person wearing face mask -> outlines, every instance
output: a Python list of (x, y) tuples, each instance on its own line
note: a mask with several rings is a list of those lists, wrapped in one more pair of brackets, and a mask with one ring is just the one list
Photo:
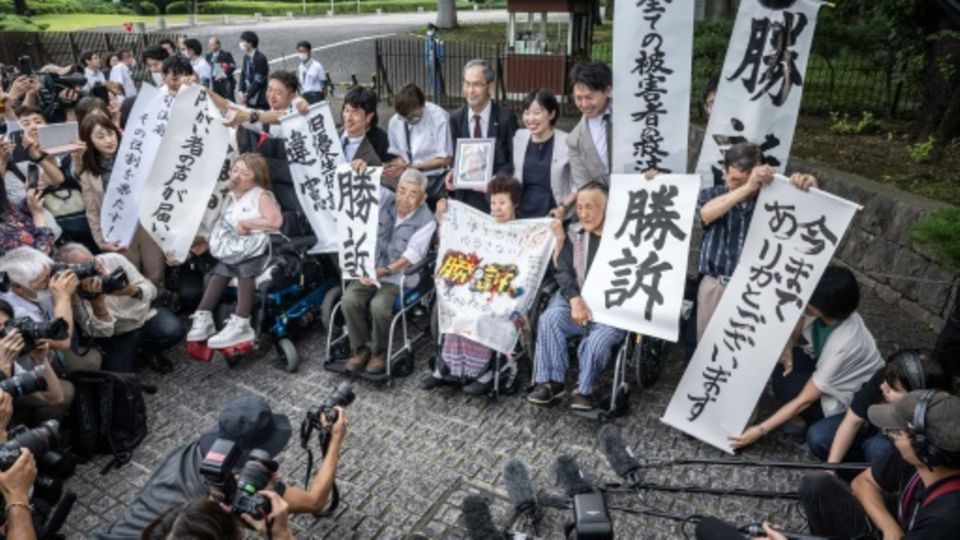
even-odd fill
[(142, 60), (147, 68), (150, 78), (146, 81), (158, 88), (163, 86), (163, 62), (170, 56), (164, 47), (157, 46), (149, 46), (144, 48), (141, 54)]
[(408, 167), (422, 171), (428, 178), (427, 194), (429, 207), (434, 208), (437, 200), (445, 196), (443, 181), (444, 176), (453, 159), (453, 145), (450, 129), (450, 117), (444, 109), (434, 103), (426, 102), (422, 90), (413, 83), (409, 83), (400, 89), (393, 98), (396, 112), (388, 123), (389, 153), (398, 156), (385, 166), (384, 173), (388, 180), (398, 178)]
[(126, 97), (131, 97), (137, 95), (137, 88), (132, 77), (131, 70), (135, 67), (136, 63), (135, 59), (131, 50), (127, 49), (122, 49), (117, 52), (118, 59), (118, 63), (110, 69), (110, 81), (120, 84)]
[(257, 34), (251, 31), (244, 31), (240, 37), (239, 48), (244, 55), (237, 97), (237, 102), (245, 106), (262, 110), (268, 110), (266, 90), (269, 72), (269, 64), (265, 55), (257, 49), (259, 42)]
[(570, 171), (566, 141), (567, 133), (554, 127), (559, 114), (559, 104), (555, 96), (548, 89), (542, 88), (528, 94), (524, 100), (522, 118), (525, 128), (517, 130), (513, 140), (513, 157), (515, 173), (523, 185), (523, 197), (519, 212), (521, 218), (536, 218), (548, 216), (564, 220), (569, 215), (568, 208), (572, 208), (577, 193), (571, 189)]
[[(466, 337), (446, 333), (443, 338), (441, 351), (434, 371), (421, 382), (421, 389), (431, 390), (449, 381), (471, 381), (463, 387), (464, 393), (471, 395), (486, 395), (493, 387), (495, 374), (491, 362), (495, 351)], [(516, 219), (521, 200), (521, 185), (517, 180), (505, 174), (498, 174), (487, 184), (490, 201), (490, 215), (498, 223), (506, 223)], [(443, 217), (447, 204), (445, 198), (437, 204), (437, 215), (441, 236), (443, 232)], [(558, 238), (558, 244), (562, 244), (563, 232), (561, 222), (555, 221), (553, 229)]]
[(213, 77), (212, 88), (215, 93), (222, 97), (229, 99), (234, 96), (233, 89), (235, 84), (234, 75), (234, 71), (236, 67), (236, 63), (232, 55), (229, 51), (223, 50), (220, 41), (217, 37), (211, 37), (208, 42), (208, 46), (210, 50), (206, 57), (207, 62), (212, 66), (213, 72)]
[(307, 41), (301, 41), (297, 43), (297, 55), (301, 63), (298, 67), (298, 77), (301, 96), (312, 104), (324, 100), (324, 87), (326, 75), (322, 64), (311, 57), (312, 45)]
[(443, 96), (443, 85), (442, 66), (445, 55), (444, 43), (437, 30), (437, 26), (430, 22), (427, 26), (426, 38), (424, 44), (424, 63), (427, 70), (429, 84), (435, 99)]
[(80, 124), (79, 133), (83, 148), (74, 153), (73, 158), (74, 172), (79, 179), (82, 195), (85, 205), (87, 219), (93, 239), (100, 251), (121, 253), (136, 266), (155, 286), (161, 286), (164, 278), (166, 263), (162, 250), (143, 228), (139, 226), (129, 246), (122, 246), (115, 242), (109, 242), (104, 238), (100, 219), (104, 196), (113, 169), (120, 138), (118, 129), (109, 118), (98, 114), (89, 116)]

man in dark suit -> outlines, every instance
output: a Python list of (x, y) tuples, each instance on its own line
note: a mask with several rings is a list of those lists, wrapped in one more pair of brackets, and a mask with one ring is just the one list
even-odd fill
[(213, 77), (212, 88), (214, 92), (228, 100), (232, 98), (235, 84), (234, 77), (234, 73), (236, 66), (235, 61), (231, 53), (222, 49), (220, 40), (216, 37), (210, 37), (208, 44), (210, 51), (206, 56), (206, 60), (213, 67)]
[(242, 66), (242, 75), (240, 79), (237, 102), (252, 108), (265, 110), (269, 108), (266, 96), (267, 81), (269, 73), (269, 64), (265, 55), (257, 49), (259, 41), (257, 34), (251, 31), (244, 31), (240, 37), (241, 48), (245, 53)]
[[(513, 173), (512, 145), (514, 135), (518, 128), (518, 120), (514, 113), (501, 107), (491, 100), (494, 89), (494, 71), (490, 63), (482, 59), (475, 59), (466, 63), (463, 72), (463, 93), (467, 101), (465, 105), (452, 113), (450, 117), (450, 127), (455, 152), (458, 139), (476, 139), (495, 138), (493, 174), (504, 172), (509, 174)], [(486, 213), (490, 211), (485, 192), (469, 190), (453, 190), (452, 172), (447, 175), (446, 188), (452, 193), (452, 197)]]

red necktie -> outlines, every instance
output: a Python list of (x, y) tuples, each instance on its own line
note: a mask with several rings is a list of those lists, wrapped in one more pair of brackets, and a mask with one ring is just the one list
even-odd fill
[(474, 115), (474, 124), (473, 137), (478, 139), (482, 137), (481, 117), (478, 115)]
[(265, 132), (262, 132), (259, 137), (258, 142), (258, 150), (262, 149), (263, 144), (266, 142), (269, 137), (269, 134)]

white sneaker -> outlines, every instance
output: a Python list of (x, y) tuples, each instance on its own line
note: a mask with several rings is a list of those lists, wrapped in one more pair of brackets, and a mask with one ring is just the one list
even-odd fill
[(216, 328), (211, 311), (198, 311), (189, 317), (192, 319), (192, 325), (186, 339), (189, 342), (195, 342), (204, 341), (212, 335), (216, 333)]
[(255, 334), (250, 324), (250, 318), (242, 318), (232, 314), (230, 318), (222, 330), (209, 338), (207, 344), (210, 349), (221, 349), (231, 347), (246, 342), (252, 342), (255, 338)]

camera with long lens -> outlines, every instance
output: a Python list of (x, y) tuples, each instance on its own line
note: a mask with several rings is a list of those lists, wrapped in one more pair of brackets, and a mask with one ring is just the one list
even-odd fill
[(99, 273), (93, 260), (90, 260), (83, 263), (77, 264), (69, 264), (60, 262), (54, 263), (51, 269), (51, 275), (53, 276), (68, 270), (72, 271), (77, 276), (78, 280), (82, 280), (92, 277), (97, 277)]
[[(129, 280), (125, 271), (122, 267), (118, 267), (106, 275), (100, 276), (95, 264), (94, 259), (83, 263), (71, 265), (64, 263), (56, 263), (52, 266), (51, 275), (55, 275), (67, 270), (72, 270), (79, 280), (95, 277), (99, 278), (101, 285), (101, 290), (102, 294), (112, 294), (122, 290), (129, 285)], [(81, 289), (78, 294), (87, 299), (92, 299), (98, 295), (89, 293)]]
[[(268, 487), (271, 479), (278, 469), (278, 463), (272, 460), (266, 451), (259, 449), (252, 450), (238, 475), (234, 475), (233, 471), (239, 460), (240, 450), (234, 441), (226, 439), (217, 439), (206, 454), (201, 464), (200, 471), (213, 499), (225, 505), (233, 515), (239, 516), (245, 514), (257, 519), (262, 519), (271, 513), (270, 500), (258, 492)], [(278, 481), (274, 486), (274, 490), (282, 496), (285, 486)]]
[(46, 367), (41, 365), (29, 371), (22, 372), (12, 377), (4, 379), (0, 382), (0, 389), (15, 398), (26, 396), (39, 391), (45, 391), (48, 387), (46, 377)]
[(324, 428), (320, 418), (325, 419), (328, 426), (334, 424), (338, 419), (338, 412), (335, 407), (348, 407), (355, 399), (355, 395), (349, 383), (341, 383), (331, 395), (319, 405), (311, 408), (306, 412), (307, 421), (314, 425), (315, 428)]
[(55, 420), (50, 420), (31, 430), (21, 425), (10, 429), (8, 433), (8, 441), (0, 446), (0, 470), (5, 471), (12, 467), (21, 454), (23, 448), (29, 449), (34, 457), (37, 465), (37, 476), (34, 482), (31, 498), (31, 504), (35, 529), (39, 538), (50, 538), (57, 533), (65, 521), (76, 499), (75, 495), (69, 492), (65, 496), (63, 481), (73, 474), (76, 464), (74, 459), (59, 453), (60, 438), (59, 423)]
[(16, 328), (20, 333), (24, 341), (24, 345), (22, 353), (26, 353), (36, 348), (38, 340), (46, 339), (53, 340), (61, 340), (66, 339), (69, 335), (69, 325), (64, 319), (58, 318), (51, 321), (38, 322), (28, 317), (12, 319), (0, 333), (0, 338), (5, 337), (10, 328)]

